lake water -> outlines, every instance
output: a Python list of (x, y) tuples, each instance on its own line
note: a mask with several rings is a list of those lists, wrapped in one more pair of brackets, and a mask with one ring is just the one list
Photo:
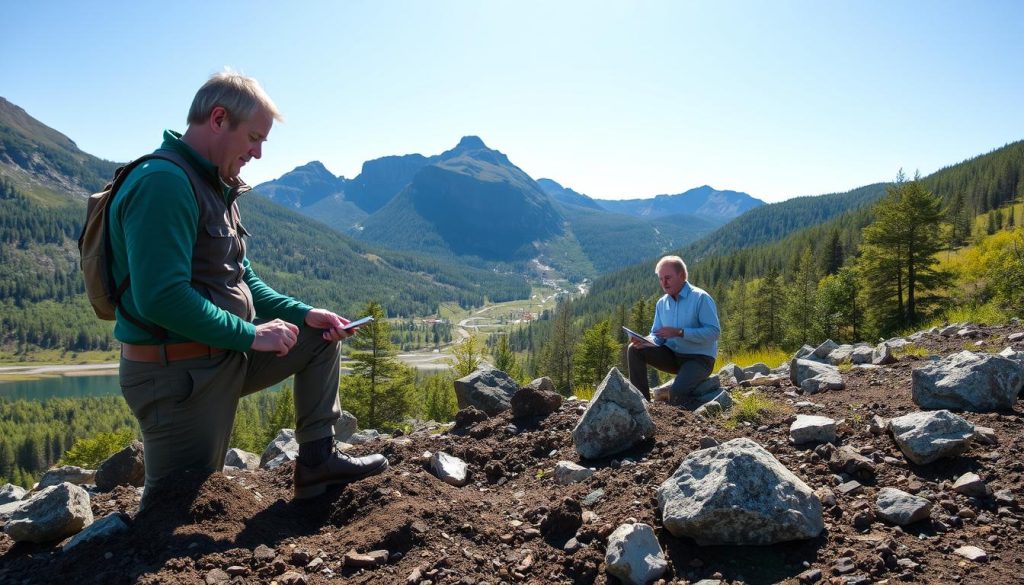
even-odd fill
[[(41, 401), (52, 398), (80, 398), (100, 396), (121, 396), (118, 375), (91, 375), (89, 376), (58, 376), (26, 381), (4, 381), (0, 376), (0, 399), (7, 399), (14, 400), (21, 399)], [(289, 379), (271, 388), (275, 390), (286, 384), (291, 385), (293, 380)]]

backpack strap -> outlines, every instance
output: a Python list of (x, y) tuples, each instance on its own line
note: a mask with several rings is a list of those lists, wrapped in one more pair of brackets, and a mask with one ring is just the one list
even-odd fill
[[(153, 153), (145, 155), (117, 169), (113, 180), (110, 186), (111, 195), (107, 200), (107, 208), (102, 211), (107, 215), (114, 197), (131, 172), (141, 164), (154, 160), (165, 160), (181, 168), (186, 173), (198, 206), (199, 196), (195, 185), (201, 184), (203, 180), (191, 165), (180, 155), (172, 150), (160, 149)], [(154, 324), (145, 323), (132, 315), (121, 305), (121, 300), (130, 285), (130, 274), (126, 275), (119, 285), (115, 286), (112, 268), (108, 272), (108, 290), (113, 291), (111, 301), (124, 317), (135, 326), (148, 332), (162, 342), (167, 339), (167, 330)], [(109, 230), (105, 230), (104, 242), (107, 258), (113, 258), (112, 247)]]

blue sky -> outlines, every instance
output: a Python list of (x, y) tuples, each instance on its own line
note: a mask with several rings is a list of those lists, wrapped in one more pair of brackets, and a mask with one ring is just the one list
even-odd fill
[(193, 94), (209, 75), (228, 66), (260, 79), (287, 118), (272, 131), (261, 161), (250, 162), (242, 176), (255, 185), (315, 159), (335, 173), (354, 178), (364, 160), (392, 154), (436, 154), (454, 146), (462, 135), (476, 134), (535, 178), (547, 177), (596, 198), (638, 198), (703, 186), (744, 191), (768, 201), (840, 191), (893, 178), (900, 168), (924, 174), (1024, 138), (1024, 2), (911, 1), (519, 2), (241, 2), (181, 0), (173, 3), (40, 1), (8, 3), (0, 29), (0, 94), (97, 156), (122, 162), (156, 148), (163, 128), (181, 129)]

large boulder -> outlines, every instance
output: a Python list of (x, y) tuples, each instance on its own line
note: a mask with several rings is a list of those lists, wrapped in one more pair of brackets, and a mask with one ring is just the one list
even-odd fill
[(699, 545), (763, 545), (818, 537), (824, 528), (821, 502), (809, 487), (758, 444), (746, 438), (738, 438), (714, 447), (693, 452), (685, 458), (673, 475), (661, 484), (656, 492), (664, 526), (675, 536), (693, 538)]
[(975, 432), (974, 425), (965, 419), (946, 410), (918, 412), (891, 419), (887, 425), (895, 441), (908, 460), (920, 465), (928, 464), (941, 458), (956, 456), (968, 450)]
[(624, 583), (631, 585), (646, 585), (660, 579), (669, 566), (652, 527), (642, 523), (627, 523), (619, 526), (608, 538), (605, 560), (608, 573), (616, 577)]
[(294, 429), (280, 429), (278, 434), (266, 447), (260, 458), (260, 467), (269, 469), (274, 468), (288, 461), (294, 461), (297, 457), (299, 448)]
[(125, 485), (139, 487), (145, 484), (145, 470), (143, 444), (138, 441), (133, 441), (129, 445), (100, 463), (95, 474), (95, 482), (97, 489), (103, 492), (110, 491), (120, 485)]
[(493, 368), (477, 370), (465, 377), (455, 380), (454, 386), (459, 408), (463, 409), (472, 406), (484, 412), (490, 416), (494, 416), (511, 408), (511, 398), (519, 389), (519, 385), (506, 373)]
[(590, 459), (608, 456), (628, 449), (654, 434), (655, 425), (646, 408), (646, 402), (640, 392), (625, 379), (617, 368), (613, 367), (598, 387), (589, 405), (571, 434), (576, 450), (582, 457)]
[(522, 418), (543, 417), (555, 412), (561, 407), (564, 398), (555, 391), (542, 389), (543, 384), (538, 380), (548, 380), (548, 384), (554, 387), (547, 378), (541, 378), (527, 386), (522, 388), (513, 395), (510, 402), (514, 418)]
[(1024, 372), (1017, 362), (1001, 355), (979, 354), (968, 351), (963, 351), (946, 357), (935, 363), (912, 371), (912, 390), (914, 402), (926, 409), (948, 409), (981, 412), (1012, 409), (1024, 382)]
[(874, 365), (889, 365), (898, 361), (894, 354), (892, 346), (885, 342), (881, 342), (872, 350), (871, 363)]
[(47, 470), (33, 489), (37, 491), (66, 482), (78, 485), (86, 485), (95, 483), (95, 478), (96, 470), (67, 465), (66, 466), (56, 467)]
[(4, 528), (5, 532), (15, 541), (22, 542), (44, 543), (59, 540), (76, 533), (93, 522), (93, 518), (88, 493), (82, 488), (67, 481), (58, 485), (47, 487), (38, 492), (25, 502), (14, 512)]
[(260, 468), (260, 457), (253, 453), (248, 452), (238, 448), (232, 448), (227, 451), (225, 459), (225, 465), (239, 469), (252, 471)]
[(837, 350), (840, 346), (831, 339), (828, 339), (818, 346), (814, 351), (812, 355), (816, 358), (822, 360), (828, 360), (829, 356), (833, 351)]

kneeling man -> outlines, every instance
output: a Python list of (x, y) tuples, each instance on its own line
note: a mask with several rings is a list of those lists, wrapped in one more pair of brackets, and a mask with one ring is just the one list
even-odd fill
[(666, 294), (657, 301), (651, 333), (656, 346), (644, 346), (642, 341), (631, 338), (627, 351), (630, 382), (642, 392), (646, 398), (651, 399), (646, 369), (648, 365), (677, 376), (670, 389), (669, 402), (675, 404), (691, 393), (712, 372), (717, 354), (717, 344), (720, 333), (720, 325), (715, 302), (707, 292), (690, 284), (685, 263), (679, 256), (664, 256), (655, 266), (661, 287)]

